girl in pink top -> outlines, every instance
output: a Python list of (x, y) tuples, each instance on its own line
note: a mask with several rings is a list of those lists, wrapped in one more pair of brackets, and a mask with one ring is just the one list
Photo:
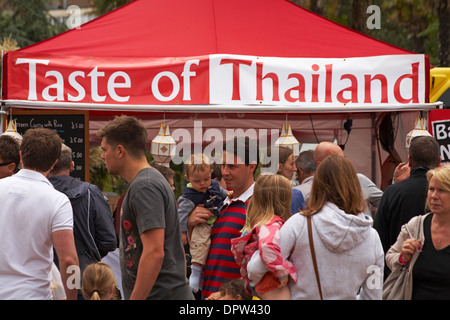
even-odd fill
[(281, 256), (280, 251), (280, 229), (283, 224), (291, 215), (290, 209), (291, 193), (292, 188), (288, 179), (278, 174), (271, 175), (260, 175), (254, 186), (254, 191), (247, 210), (246, 220), (241, 237), (232, 239), (231, 248), (237, 263), (241, 266), (240, 270), (248, 291), (264, 300), (290, 300), (290, 293), (287, 285), (289, 276), (296, 282), (297, 276), (292, 263)]

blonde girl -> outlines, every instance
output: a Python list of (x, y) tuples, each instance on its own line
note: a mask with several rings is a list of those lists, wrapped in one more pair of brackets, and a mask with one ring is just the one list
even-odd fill
[(248, 207), (246, 217), (246, 221), (243, 228), (243, 232), (249, 233), (255, 227), (259, 227), (266, 224), (271, 221), (275, 214), (285, 220), (286, 220), (291, 216), (289, 208), (291, 197), (291, 192), (292, 188), (288, 179), (279, 174), (266, 174), (258, 177), (254, 187), (254, 192)]
[(120, 294), (117, 289), (115, 277), (111, 269), (108, 264), (102, 262), (98, 262), (87, 266), (83, 273), (82, 280), (82, 286), (81, 290), (84, 298), (87, 300), (120, 300)]
[(237, 263), (241, 265), (241, 274), (245, 281), (247, 289), (260, 298), (266, 300), (289, 300), (290, 296), (287, 284), (289, 276), (296, 282), (297, 277), (292, 264), (281, 256), (279, 244), (280, 240), (279, 231), (284, 222), (291, 216), (290, 205), (292, 188), (288, 179), (280, 174), (260, 175), (255, 183), (253, 195), (248, 207), (242, 236), (232, 240), (232, 250)]

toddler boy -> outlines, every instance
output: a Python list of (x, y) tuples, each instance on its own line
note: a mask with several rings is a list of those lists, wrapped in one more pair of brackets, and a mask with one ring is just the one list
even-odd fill
[(206, 261), (210, 245), (210, 237), (212, 225), (219, 216), (223, 201), (227, 196), (228, 192), (219, 185), (218, 181), (211, 179), (211, 162), (209, 158), (202, 154), (192, 154), (185, 164), (185, 176), (189, 183), (183, 190), (183, 195), (178, 198), (180, 223), (182, 232), (187, 232), (187, 220), (190, 212), (198, 205), (202, 205), (213, 213), (213, 217), (205, 223), (196, 225), (192, 232), (190, 244), (191, 262), (191, 266), (190, 285), (193, 292), (197, 292), (201, 287), (203, 271), (203, 267)]

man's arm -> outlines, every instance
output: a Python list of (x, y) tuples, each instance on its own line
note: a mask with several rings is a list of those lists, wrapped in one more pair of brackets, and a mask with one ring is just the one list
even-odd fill
[(389, 203), (392, 201), (389, 196), (389, 192), (384, 192), (384, 193), (374, 219), (373, 228), (378, 232), (383, 248), (384, 254), (388, 251), (391, 245), (390, 234), (390, 223), (389, 219), (390, 211)]
[(67, 287), (69, 277), (74, 273), (66, 270), (71, 266), (78, 266), (77, 270), (79, 271), (79, 263), (74, 241), (73, 231), (68, 229), (56, 231), (52, 233), (52, 239), (59, 261), (60, 273), (67, 299), (70, 300), (77, 300), (77, 290), (79, 283), (75, 285), (71, 290)]
[(364, 175), (358, 173), (358, 178), (360, 182), (362, 188), (367, 200), (373, 207), (378, 208), (380, 203), (381, 197), (383, 196), (383, 192), (382, 190), (378, 188), (378, 186), (373, 183), (373, 181)]
[(406, 179), (410, 176), (410, 170), (411, 168), (408, 163), (401, 162), (395, 169), (393, 175), (392, 183), (394, 183), (402, 181)]
[(164, 237), (165, 229), (161, 228), (154, 229), (148, 229), (140, 236), (143, 247), (143, 251), (139, 262), (136, 281), (135, 280), (135, 285), (130, 297), (130, 300), (143, 300), (147, 298), (153, 287), (159, 273), (161, 269), (164, 257)]

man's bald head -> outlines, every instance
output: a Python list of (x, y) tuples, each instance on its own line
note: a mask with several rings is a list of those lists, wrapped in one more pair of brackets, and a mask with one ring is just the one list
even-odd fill
[(318, 144), (314, 152), (314, 160), (318, 166), (321, 161), (323, 161), (327, 156), (334, 155), (339, 155), (344, 156), (344, 154), (343, 150), (339, 146), (334, 143), (326, 141)]

